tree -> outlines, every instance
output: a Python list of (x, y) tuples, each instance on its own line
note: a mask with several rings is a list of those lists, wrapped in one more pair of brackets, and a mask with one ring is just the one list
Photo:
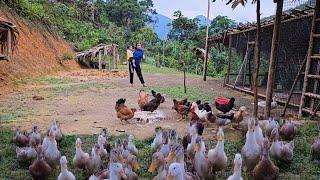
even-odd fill
[(108, 15), (110, 20), (116, 23), (119, 27), (123, 26), (133, 31), (139, 30), (140, 28), (144, 27), (146, 22), (151, 21), (150, 13), (154, 13), (156, 12), (152, 9), (153, 5), (153, 4), (152, 0), (139, 0), (141, 1), (133, 0), (110, 0), (106, 2), (106, 6), (105, 9)]
[[(261, 42), (261, 24), (260, 15), (261, 17), (260, 10), (260, 0), (252, 0), (252, 3), (256, 3), (256, 10), (257, 24), (257, 28), (255, 44), (255, 51), (254, 49), (255, 54), (255, 58), (254, 77), (253, 87), (254, 95), (254, 110), (253, 114), (255, 118), (256, 117), (258, 116), (258, 80), (260, 64)], [(247, 2), (247, 0), (230, 0), (226, 3), (228, 4), (232, 3), (232, 8), (235, 8), (240, 4), (244, 6)], [(270, 104), (271, 106), (271, 101)]]
[(215, 34), (220, 33), (227, 29), (235, 27), (238, 24), (233, 20), (231, 19), (226, 16), (224, 16), (218, 15), (218, 16), (214, 18), (211, 22), (210, 29), (210, 33)]
[(175, 11), (174, 14), (175, 19), (172, 22), (172, 28), (168, 34), (168, 39), (175, 40), (177, 40), (181, 42), (188, 40), (191, 40), (195, 38), (195, 34), (198, 28), (197, 23), (197, 19), (189, 19), (186, 17), (182, 15), (181, 11)]

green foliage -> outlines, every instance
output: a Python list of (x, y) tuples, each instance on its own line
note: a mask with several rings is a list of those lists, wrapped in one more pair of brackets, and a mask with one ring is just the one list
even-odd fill
[(73, 59), (73, 55), (70, 53), (64, 53), (63, 56), (63, 60), (65, 60), (69, 61)]
[(197, 21), (197, 19), (188, 19), (188, 18), (183, 16), (180, 10), (173, 13), (175, 18), (172, 22), (172, 28), (169, 33), (168, 36), (168, 38), (172, 40), (176, 40), (182, 42), (186, 40), (190, 40), (193, 39), (198, 28)]

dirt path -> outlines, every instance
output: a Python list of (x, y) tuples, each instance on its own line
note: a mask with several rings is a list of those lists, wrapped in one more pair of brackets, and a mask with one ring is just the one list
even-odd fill
[[(121, 134), (115, 130), (122, 129), (134, 135), (139, 138), (143, 138), (150, 137), (154, 132), (155, 127), (160, 126), (167, 128), (177, 128), (179, 134), (183, 134), (184, 129), (188, 126), (188, 122), (176, 122), (178, 115), (171, 109), (172, 105), (172, 98), (165, 94), (166, 98), (166, 102), (160, 106), (159, 110), (163, 111), (166, 115), (166, 119), (160, 122), (144, 124), (137, 124), (133, 121), (129, 124), (122, 125), (116, 116), (114, 108), (115, 103), (118, 98), (127, 98), (127, 106), (138, 108), (137, 101), (138, 93), (141, 88), (140, 83), (135, 83), (134, 87), (129, 87), (126, 73), (121, 72), (119, 76), (106, 73), (101, 73), (96, 71), (83, 70), (79, 71), (59, 74), (59, 77), (73, 80), (67, 84), (36, 85), (24, 87), (23, 90), (4, 96), (0, 96), (2, 107), (11, 113), (21, 113), (10, 122), (5, 124), (5, 126), (12, 127), (19, 127), (30, 130), (32, 124), (38, 125), (43, 132), (48, 128), (50, 123), (54, 119), (58, 120), (61, 124), (63, 133), (68, 134), (91, 134), (98, 133), (102, 127), (107, 127), (112, 135), (117, 135)], [(232, 95), (238, 99), (244, 100), (247, 103), (251, 101), (251, 97), (228, 89), (222, 86), (222, 81), (209, 78), (208, 82), (203, 82), (200, 77), (187, 77), (187, 83), (188, 87), (198, 86), (204, 92), (217, 94), (223, 96), (228, 96)], [(154, 86), (159, 87), (164, 86), (168, 87), (173, 86), (182, 86), (182, 80), (181, 76), (162, 74), (156, 74), (146, 73), (145, 76), (148, 87)], [(44, 97), (44, 100), (36, 101), (32, 99), (36, 95)], [(137, 77), (134, 81), (137, 82)]]

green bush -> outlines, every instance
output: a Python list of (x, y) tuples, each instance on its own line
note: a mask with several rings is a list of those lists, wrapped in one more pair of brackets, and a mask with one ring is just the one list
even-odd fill
[(72, 54), (68, 52), (67, 52), (63, 54), (63, 60), (65, 60), (69, 61), (73, 59), (73, 54)]

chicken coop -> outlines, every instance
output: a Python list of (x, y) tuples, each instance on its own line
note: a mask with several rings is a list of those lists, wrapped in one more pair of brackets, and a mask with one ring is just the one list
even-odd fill
[(2, 19), (0, 19), (0, 60), (5, 60), (9, 61), (12, 60), (13, 56), (13, 52), (15, 47), (18, 43), (17, 36), (18, 38), (18, 32), (17, 27), (13, 24)]
[[(282, 115), (284, 115), (288, 107), (299, 109), (301, 102), (305, 80), (305, 73), (306, 65), (311, 56), (309, 56), (310, 42), (312, 41), (314, 55), (320, 55), (320, 38), (317, 40), (311, 40), (310, 37), (317, 37), (310, 33), (320, 32), (320, 19), (317, 17), (320, 12), (315, 10), (316, 6), (316, 0), (292, 1), (285, 0), (281, 23), (280, 36), (276, 61), (274, 92), (274, 99), (280, 104), (285, 106)], [(228, 48), (228, 68), (225, 77), (225, 85), (229, 87), (246, 93), (253, 94), (253, 78), (255, 62), (254, 55), (255, 42), (257, 25), (253, 23), (239, 25), (238, 27), (226, 30), (222, 33), (211, 36), (208, 41), (211, 48), (218, 48), (222, 45)], [(261, 53), (260, 68), (258, 78), (258, 88), (259, 98), (265, 99), (266, 90), (268, 85), (268, 78), (269, 58), (270, 60), (274, 23), (274, 16), (262, 19), (261, 24)], [(312, 63), (310, 71), (319, 76), (320, 67), (316, 61)], [(312, 80), (314, 85), (308, 88), (318, 92), (317, 84), (318, 76)], [(309, 104), (314, 100), (307, 99), (305, 103)], [(311, 111), (303, 108), (302, 110), (310, 113)]]
[(115, 69), (118, 67), (119, 61), (119, 50), (118, 45), (114, 44), (104, 45), (106, 44), (100, 44), (98, 45), (85, 51), (77, 53), (76, 56), (76, 60), (82, 65), (88, 68), (101, 70), (104, 69), (110, 70)]

